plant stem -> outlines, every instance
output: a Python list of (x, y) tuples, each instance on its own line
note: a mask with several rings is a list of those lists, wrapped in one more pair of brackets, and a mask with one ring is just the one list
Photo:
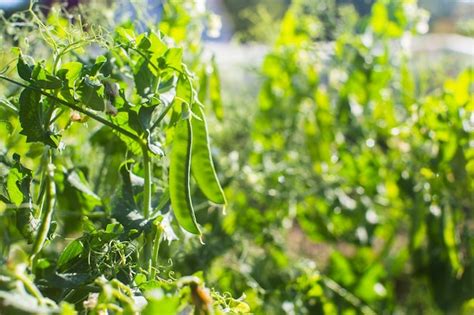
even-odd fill
[(39, 304), (43, 304), (44, 298), (40, 291), (35, 285), (28, 277), (21, 273), (16, 271), (15, 270), (14, 275), (16, 279), (22, 282), (27, 291), (31, 293), (38, 301)]
[(150, 132), (154, 130), (164, 118), (171, 108), (173, 107), (174, 103), (175, 102), (171, 102), (163, 111), (156, 121), (155, 122), (150, 129)]
[(158, 265), (159, 251), (160, 246), (162, 239), (162, 229), (161, 224), (156, 225), (156, 230), (155, 237), (153, 247), (153, 252), (152, 257), (150, 278), (153, 280), (155, 278), (156, 274), (156, 266)]
[(124, 135), (135, 141), (142, 146), (145, 145), (144, 140), (138, 136), (128, 131), (93, 113), (88, 110), (74, 104), (70, 103), (55, 96), (49, 93), (45, 92), (41, 89), (37, 87), (33, 86), (29, 86), (11, 79), (6, 76), (0, 75), (0, 79), (2, 79), (22, 87), (31, 89), (37, 91), (43, 95), (52, 99), (63, 105), (79, 112), (90, 117), (95, 120), (103, 124)]
[(47, 238), (51, 223), (55, 205), (55, 196), (56, 190), (54, 180), (54, 165), (50, 162), (45, 170), (46, 174), (45, 179), (46, 193), (45, 198), (42, 209), (42, 218), (35, 241), (33, 245), (32, 254), (30, 260), (33, 266), (37, 256), (41, 251)]
[[(151, 174), (152, 174), (151, 170), (152, 166), (150, 157), (148, 152), (148, 148), (144, 145), (142, 145), (143, 162), (144, 176), (144, 184), (143, 207), (143, 215), (146, 220), (148, 220), (150, 215), (151, 203)], [(145, 233), (144, 238), (144, 266), (145, 268), (150, 265), (150, 261), (152, 244), (152, 238), (150, 233)]]
[(148, 219), (150, 214), (151, 204), (151, 179), (152, 167), (151, 160), (149, 154), (148, 149), (146, 146), (142, 146), (143, 161), (144, 173), (144, 186), (143, 209), (143, 214), (146, 220), (147, 219)]

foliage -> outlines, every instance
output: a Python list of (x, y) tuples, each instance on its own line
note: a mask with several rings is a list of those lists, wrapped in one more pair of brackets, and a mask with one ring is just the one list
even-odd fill
[[(110, 30), (92, 25), (56, 9), (47, 17), (42, 17), (31, 5), (29, 10), (15, 15), (6, 24), (4, 41), (17, 46), (5, 54), (11, 58), (0, 77), (6, 84), (2, 100), (2, 123), (8, 127), (2, 134), (1, 173), (1, 225), (4, 232), (1, 237), (2, 265), (0, 312), (49, 313), (73, 314), (77, 311), (93, 314), (112, 312), (116, 314), (144, 313), (154, 314), (158, 308), (169, 314), (192, 311), (197, 314), (247, 311), (246, 304), (206, 288), (201, 275), (176, 277), (170, 268), (160, 264), (160, 246), (196, 234), (203, 237), (193, 204), (190, 187), (200, 189), (207, 198), (199, 197), (200, 205), (212, 199), (214, 205), (224, 205), (226, 201), (214, 170), (202, 102), (219, 103), (219, 92), (213, 91), (209, 97), (203, 84), (199, 89), (197, 76), (189, 70), (183, 59), (183, 50), (189, 49), (193, 58), (198, 59), (198, 45), (187, 42), (178, 35), (196, 27), (187, 22), (185, 11), (194, 8), (170, 2), (161, 23), (140, 34), (132, 23), (125, 23)], [(201, 76), (213, 82), (218, 79), (212, 69)], [(176, 37), (177, 42), (163, 34), (165, 30)], [(37, 33), (30, 44), (26, 39), (31, 37), (27, 32)], [(16, 76), (9, 66), (16, 61)], [(191, 172), (197, 184), (191, 186)]]
[[(255, 120), (246, 135), (251, 137), (246, 145), (226, 147), (227, 137), (221, 140), (230, 155), (220, 163), (234, 170), (232, 182), (226, 190), (229, 202), (229, 214), (224, 218), (223, 230), (233, 237), (246, 240), (245, 245), (233, 247), (224, 260), (233, 268), (219, 268), (221, 257), (216, 260), (222, 287), (232, 282), (236, 295), (245, 291), (252, 309), (259, 313), (369, 313), (458, 312), (469, 307), (473, 297), (472, 216), (473, 177), (472, 168), (472, 69), (467, 69), (455, 77), (433, 80), (413, 71), (411, 57), (402, 44), (410, 36), (426, 30), (427, 13), (416, 8), (414, 1), (377, 1), (370, 17), (362, 19), (338, 36), (333, 45), (316, 44), (321, 30), (315, 27), (317, 19), (307, 8), (317, 9), (312, 1), (295, 1), (283, 19), (280, 34), (272, 51), (265, 58), (262, 68), (263, 81)], [(294, 262), (302, 256), (315, 260), (317, 264)], [(241, 274), (233, 275), (231, 270), (238, 270)]]
[[(261, 84), (257, 101), (246, 95), (239, 95), (237, 106), (230, 106), (220, 94), (221, 83), (215, 59), (204, 51), (200, 38), (206, 27), (211, 30), (216, 17), (204, 11), (201, 1), (163, 1), (159, 24), (148, 7), (138, 5), (130, 9), (137, 22), (115, 22), (98, 3), (69, 12), (55, 8), (45, 17), (33, 9), (14, 15), (1, 26), (0, 123), (0, 252), (0, 313), (27, 314), (191, 314), (337, 314), (472, 313), (474, 300), (473, 217), (474, 174), (473, 123), (473, 69), (464, 69), (456, 74), (421, 73), (405, 45), (410, 36), (426, 31), (428, 15), (411, 0), (377, 0), (368, 17), (358, 17), (349, 6), (323, 18), (326, 1), (294, 0), (282, 20), (278, 36), (260, 68)], [(246, 89), (231, 87), (236, 94)]]

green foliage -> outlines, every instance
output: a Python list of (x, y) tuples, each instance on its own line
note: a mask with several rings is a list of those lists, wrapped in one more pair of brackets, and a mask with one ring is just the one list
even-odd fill
[[(427, 14), (410, 1), (377, 1), (367, 19), (359, 19), (351, 30), (339, 35), (333, 45), (315, 44), (321, 35), (316, 16), (308, 10), (316, 7), (312, 1), (296, 1), (283, 18), (280, 35), (273, 49), (265, 58), (262, 68), (263, 82), (247, 151), (237, 164), (239, 170), (227, 192), (229, 215), (224, 219), (223, 228), (230, 235), (240, 235), (250, 243), (245, 246), (263, 247), (267, 257), (258, 259), (258, 250), (246, 252), (248, 275), (253, 281), (237, 280), (237, 276), (229, 276), (237, 294), (257, 287), (263, 290), (249, 303), (259, 313), (283, 313), (282, 309), (292, 309), (299, 313), (356, 313), (413, 312), (420, 307), (434, 312), (457, 312), (472, 299), (472, 230), (466, 226), (472, 223), (472, 146), (472, 129), (468, 127), (472, 111), (472, 68), (440, 83), (423, 80), (410, 67), (410, 56), (398, 42), (426, 29)], [(318, 287), (289, 293), (287, 284), (316, 272), (325, 276)], [(316, 268), (303, 269), (288, 262), (295, 255), (309, 255), (319, 263)], [(303, 239), (304, 249), (298, 249), (298, 238)], [(431, 292), (420, 293), (427, 284)], [(240, 254), (235, 247), (231, 256)]]
[[(7, 24), (14, 28), (16, 19), (29, 20), (24, 29), (18, 28), (19, 33), (33, 30), (40, 35), (34, 45), (17, 47), (12, 50), (12, 59), (1, 73), (6, 106), (1, 118), (12, 127), (1, 160), (1, 210), (0, 223), (5, 232), (1, 237), (2, 264), (0, 286), (0, 312), (74, 314), (78, 312), (93, 314), (108, 312), (116, 314), (152, 313), (166, 305), (169, 315), (188, 310), (200, 314), (210, 314), (223, 309), (237, 309), (241, 304), (230, 305), (234, 300), (209, 291), (201, 278), (177, 278), (167, 274), (166, 267), (160, 265), (161, 240), (174, 241), (186, 235), (180, 228), (200, 235), (200, 229), (191, 200), (191, 169), (193, 164), (200, 168), (194, 175), (202, 189), (216, 203), (225, 204), (225, 198), (214, 170), (202, 103), (211, 100), (206, 94), (198, 101), (198, 79), (184, 63), (184, 51), (190, 48), (183, 38), (177, 38), (178, 43), (160, 31), (168, 22), (151, 26), (147, 32), (139, 34), (130, 22), (110, 29), (92, 29), (54, 9), (48, 18), (39, 15), (32, 4), (29, 10), (13, 16)], [(209, 91), (213, 104), (220, 101), (217, 71), (210, 72), (212, 85)], [(190, 26), (187, 22), (178, 26), (168, 26), (170, 33), (181, 32)], [(189, 14), (182, 4), (169, 4), (184, 14)], [(10, 71), (10, 65), (16, 61), (17, 76)], [(193, 124), (197, 133), (191, 138)], [(175, 14), (166, 10), (166, 17)], [(199, 52), (193, 52), (197, 59)]]
[(99, 1), (70, 15), (54, 8), (46, 18), (32, 8), (2, 23), (0, 62), (5, 66), (0, 75), (0, 313), (15, 314), (189, 314), (310, 314), (473, 313), (473, 223), (474, 163), (472, 113), (473, 68), (441, 75), (432, 70), (421, 72), (404, 44), (411, 35), (426, 31), (427, 13), (417, 8), (414, 1), (378, 0), (369, 16), (358, 18), (350, 7), (336, 8), (331, 1), (294, 0), (282, 20), (279, 34), (260, 68), (261, 86), (256, 100), (232, 86), (232, 92), (239, 93), (235, 108), (222, 95), (216, 59), (206, 54), (199, 38), (214, 17), (192, 0), (164, 2), (162, 20), (157, 24), (148, 19), (146, 6), (134, 8), (139, 24), (111, 21), (97, 8)]

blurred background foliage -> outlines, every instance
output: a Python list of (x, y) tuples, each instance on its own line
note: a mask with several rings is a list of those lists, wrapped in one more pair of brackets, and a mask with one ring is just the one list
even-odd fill
[[(206, 15), (195, 15), (176, 1), (169, 1), (172, 7), (161, 19), (160, 29), (174, 37), (187, 51), (186, 58), (201, 78), (201, 89), (209, 98), (210, 131), (217, 168), (229, 202), (225, 215), (211, 205), (203, 204), (197, 214), (205, 229), (204, 246), (197, 240), (180, 235), (186, 241), (164, 244), (160, 250), (161, 272), (176, 277), (202, 272), (202, 277), (210, 288), (244, 299), (255, 314), (474, 314), (474, 132), (473, 67), (448, 61), (422, 68), (417, 57), (407, 47), (406, 42), (425, 32), (451, 10), (452, 1), (420, 1), (421, 9), (413, 0), (382, 0), (352, 3), (348, 1), (277, 0), (241, 1), (224, 0), (234, 25), (237, 41), (269, 44), (253, 86), (247, 94), (240, 93), (246, 81), (223, 84), (221, 100), (215, 62), (200, 42), (200, 34), (216, 20)], [(117, 139), (98, 132), (90, 139), (70, 138), (83, 146), (79, 152), (68, 152), (68, 157), (87, 175), (99, 162), (105, 165), (104, 173), (89, 175), (91, 183), (101, 177), (111, 178), (95, 192), (105, 197), (114, 191), (118, 167), (122, 160)], [(22, 137), (3, 128), (0, 137), (8, 153), (15, 152), (34, 157), (39, 149), (34, 145), (26, 145)], [(101, 2), (75, 8), (93, 23), (115, 23), (113, 16), (100, 14)], [(468, 23), (460, 23), (453, 29), (472, 36)], [(101, 161), (84, 161), (83, 154), (101, 156)], [(146, 12), (136, 12), (142, 24), (151, 19)], [(25, 34), (31, 50), (35, 48), (34, 34)], [(109, 143), (109, 150), (99, 153), (95, 146)], [(220, 71), (223, 82), (234, 72)], [(199, 191), (194, 190), (194, 200), (204, 200)], [(12, 59), (3, 54), (2, 63)], [(69, 234), (75, 229), (71, 218)], [(14, 31), (7, 30), (15, 42)], [(2, 247), (2, 255), (7, 256), (6, 247)]]

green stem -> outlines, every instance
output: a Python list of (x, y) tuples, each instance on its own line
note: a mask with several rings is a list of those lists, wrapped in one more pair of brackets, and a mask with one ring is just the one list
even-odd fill
[(44, 303), (44, 298), (40, 291), (28, 277), (23, 274), (19, 272), (15, 272), (14, 275), (16, 279), (22, 282), (27, 291), (31, 293), (38, 301), (40, 305)]
[[(142, 146), (143, 161), (144, 177), (144, 184), (143, 207), (143, 214), (145, 219), (148, 220), (150, 215), (151, 203), (151, 170), (152, 166), (150, 157), (148, 152), (148, 148), (146, 146)], [(150, 265), (150, 260), (152, 244), (152, 239), (150, 233), (145, 233), (144, 238), (144, 266), (145, 268)]]
[(88, 110), (74, 104), (70, 103), (55, 96), (49, 93), (45, 92), (41, 89), (37, 87), (33, 86), (29, 86), (11, 79), (0, 74), (0, 79), (2, 79), (22, 87), (31, 89), (37, 91), (43, 95), (52, 99), (63, 105), (90, 117), (95, 120), (103, 124), (124, 135), (135, 141), (141, 145), (145, 145), (144, 141), (138, 136), (132, 133), (127, 130), (120, 127), (97, 115), (93, 113)]
[(163, 111), (156, 121), (155, 122), (150, 129), (150, 132), (154, 130), (164, 118), (169, 111), (172, 107), (174, 104), (172, 101)]
[(151, 204), (151, 181), (152, 165), (147, 146), (142, 146), (143, 159), (144, 175), (144, 187), (143, 210), (143, 214), (146, 220), (147, 219), (148, 219), (150, 214)]
[(56, 192), (54, 180), (54, 165), (50, 162), (46, 170), (47, 173), (45, 177), (46, 192), (45, 199), (43, 204), (42, 213), (42, 218), (38, 232), (35, 241), (33, 245), (32, 254), (30, 259), (33, 265), (35, 261), (37, 256), (41, 251), (47, 238), (51, 223), (55, 205), (55, 196)]
[(159, 252), (160, 245), (162, 240), (162, 228), (160, 223), (156, 228), (156, 232), (153, 246), (153, 250), (151, 266), (151, 272), (150, 277), (153, 281), (156, 275), (156, 268), (158, 264)]

